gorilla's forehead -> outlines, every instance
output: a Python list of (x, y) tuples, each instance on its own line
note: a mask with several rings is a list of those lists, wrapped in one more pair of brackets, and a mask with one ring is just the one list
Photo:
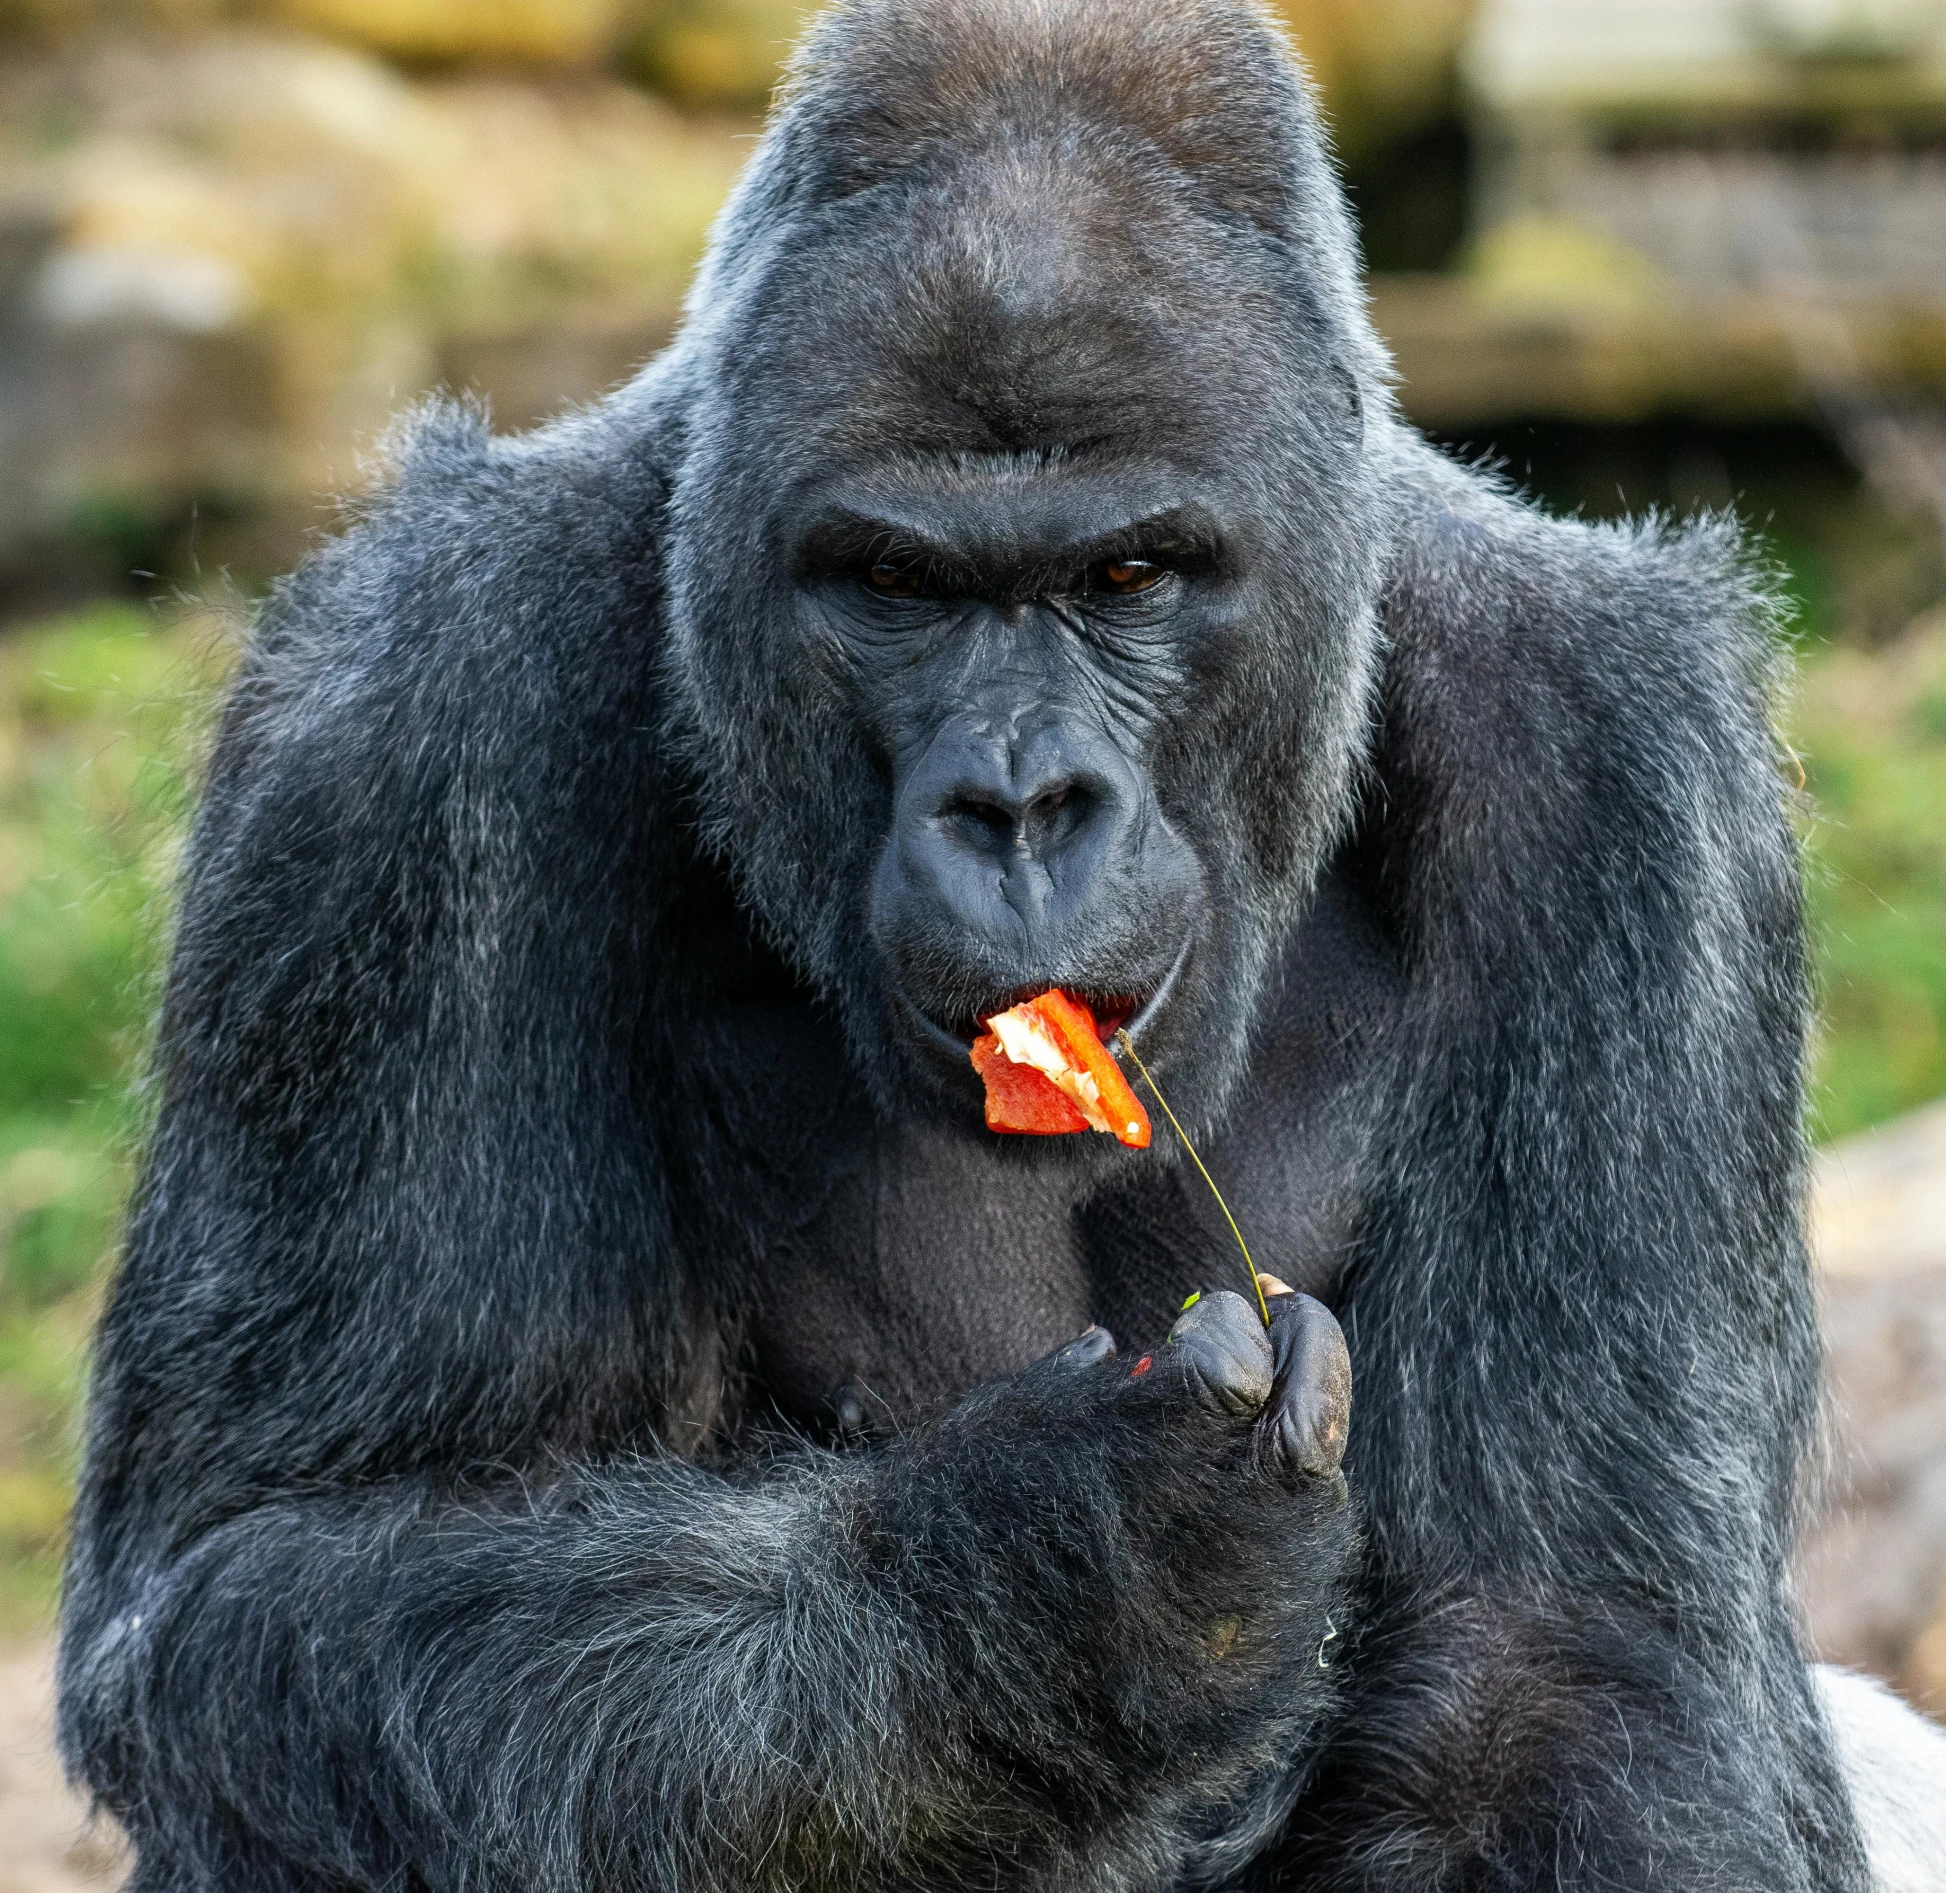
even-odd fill
[(727, 368), (745, 412), (768, 412), (806, 447), (847, 462), (897, 449), (932, 456), (1060, 453), (1103, 449), (1176, 462), (1205, 462), (1273, 424), (1321, 349), (1283, 262), (1261, 234), (1217, 223), (1173, 180), (1134, 158), (1103, 159), (1058, 142), (1028, 150), (984, 153), (920, 181), (884, 186), (822, 212), (777, 254), (747, 306), (742, 340)]

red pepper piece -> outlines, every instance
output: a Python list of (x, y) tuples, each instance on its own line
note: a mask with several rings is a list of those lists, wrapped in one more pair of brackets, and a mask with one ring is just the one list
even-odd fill
[(1094, 1082), (1103, 1128), (1129, 1148), (1148, 1148), (1153, 1133), (1147, 1114), (1116, 1061), (1102, 1042), (1090, 1007), (1056, 988), (1030, 1003), (1032, 1008), (1048, 1022), (1076, 1068)]
[(1085, 1003), (1057, 989), (987, 1020), (993, 1030), (974, 1045), (971, 1062), (987, 1084), (987, 1123), (997, 1131), (1045, 1135), (1067, 1134), (1091, 1127), (1114, 1136), (1130, 1148), (1147, 1148), (1152, 1126), (1122, 1072), (1100, 1040), (1092, 1012)]
[(986, 1122), (989, 1129), (1003, 1134), (1062, 1135), (1089, 1129), (1087, 1119), (1051, 1080), (1033, 1066), (1014, 1063), (1005, 1052), (997, 1035), (987, 1034), (974, 1042), (971, 1061), (986, 1084)]

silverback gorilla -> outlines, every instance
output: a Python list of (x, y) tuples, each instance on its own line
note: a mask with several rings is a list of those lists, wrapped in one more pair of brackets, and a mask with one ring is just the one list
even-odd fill
[[(160, 1111), (101, 1344), (62, 1655), (66, 1754), (136, 1840), (138, 1893), (634, 1889), (1861, 1889), (1865, 1862), (1793, 1633), (1789, 1524), (1815, 1403), (1816, 1345), (1797, 1219), (1803, 986), (1794, 860), (1765, 716), (1767, 605), (1731, 534), (1555, 523), (1431, 451), (1398, 421), (1306, 84), (1249, 0), (848, 0), (823, 17), (718, 233), (673, 348), (604, 404), (513, 440), (448, 407), (421, 416), (381, 497), (276, 595), (234, 687), (193, 843), (159, 1043)], [(966, 1052), (977, 1014), (1058, 982), (1129, 1026), (1293, 1297), (1268, 1342), (1225, 1300), (1161, 1346), (1186, 1290), (1237, 1279), (1202, 1189), (1168, 1151), (989, 1135)], [(1343, 1496), (1335, 1326), (1348, 1337), (1358, 1404)]]

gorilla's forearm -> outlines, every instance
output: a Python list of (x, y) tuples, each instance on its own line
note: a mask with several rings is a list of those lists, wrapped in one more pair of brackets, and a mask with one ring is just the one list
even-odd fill
[[(297, 1884), (670, 1889), (1165, 1886), (1219, 1830), (1236, 1840), (1320, 1705), (1303, 1674), (1350, 1532), (1342, 1518), (1298, 1540), (1280, 1506), (1260, 1507), (1233, 1532), (1202, 1516), (1183, 1534), (1228, 1567), (1206, 1610), (1245, 1612), (1242, 1639), (1215, 1661), (1197, 1609), (1132, 1564), (1109, 1462), (1145, 1459), (1125, 1436), (1043, 1453), (993, 1418), (988, 1400), (942, 1438), (866, 1459), (806, 1453), (745, 1484), (662, 1459), (563, 1479), (536, 1496), (464, 1503), (417, 1488), (276, 1503), (216, 1526), (173, 1561), (76, 1572), (66, 1656), (66, 1742), (71, 1759), (137, 1833), (144, 1855), (190, 1883), (226, 1884), (242, 1870)], [(1171, 1517), (1167, 1465), (1156, 1463), (1157, 1503)]]
[(661, 1466), (566, 1487), (531, 1507), (467, 1509), (420, 1495), (278, 1505), (222, 1525), (171, 1566), (125, 1588), (130, 1609), (74, 1650), (69, 1743), (91, 1779), (167, 1825), (148, 1845), (180, 1862), (256, 1845), (363, 1886), (405, 1871), (434, 1885), (725, 1887), (766, 1884), (821, 1836), (856, 1868), (897, 1856), (901, 1828), (927, 1829), (926, 1802), (950, 1798), (952, 1759), (916, 1728), (957, 1692), (896, 1601), (862, 1571), (860, 1478), (810, 1466), (756, 1489), (736, 1489), (683, 1469)]

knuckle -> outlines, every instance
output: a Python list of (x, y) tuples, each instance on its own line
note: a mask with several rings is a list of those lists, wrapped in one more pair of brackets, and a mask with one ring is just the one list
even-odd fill
[(1179, 1364), (1183, 1380), (1200, 1403), (1230, 1415), (1252, 1415), (1259, 1411), (1270, 1397), (1274, 1381), (1275, 1361), (1270, 1342), (1256, 1314), (1236, 1295), (1224, 1292), (1196, 1300), (1171, 1329), (1165, 1351)]

